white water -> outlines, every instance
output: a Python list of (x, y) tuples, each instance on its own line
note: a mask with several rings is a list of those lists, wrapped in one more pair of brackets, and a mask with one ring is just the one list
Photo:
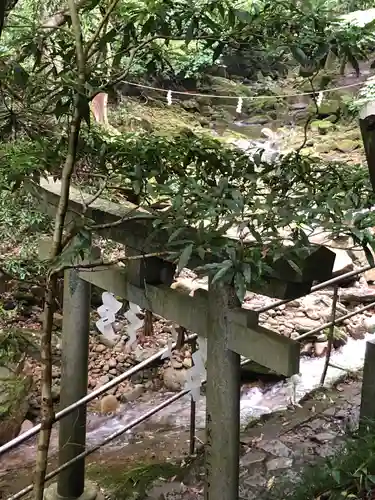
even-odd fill
[[(264, 391), (257, 387), (253, 387), (245, 391), (241, 398), (241, 425), (246, 425), (250, 419), (256, 417), (279, 410), (286, 409), (291, 393), (291, 381), (286, 381), (270, 385)], [(171, 433), (171, 431), (183, 428), (187, 429), (190, 421), (190, 397), (186, 396), (157, 414), (140, 426), (143, 432), (155, 433), (155, 431)], [(154, 405), (168, 398), (171, 394), (157, 396), (146, 402), (136, 402), (131, 405), (125, 405), (119, 416), (109, 418), (97, 428), (88, 433), (88, 442), (97, 443), (110, 434), (121, 429), (127, 424), (144, 413)], [(367, 334), (364, 340), (357, 340), (349, 339), (346, 345), (340, 349), (333, 352), (331, 358), (331, 362), (349, 371), (356, 371), (363, 366), (365, 350), (367, 340), (374, 338), (374, 334)], [(307, 394), (318, 387), (325, 362), (325, 358), (302, 358), (300, 363), (301, 381), (297, 387), (297, 401), (299, 401)], [(201, 396), (196, 409), (196, 428), (204, 428), (205, 422), (205, 397)], [(329, 386), (340, 378), (345, 372), (337, 368), (329, 367), (326, 378), (325, 386)], [(123, 437), (122, 443), (128, 439)], [(133, 430), (137, 432), (137, 428)]]
[[(181, 442), (181, 430), (188, 430), (190, 421), (190, 397), (186, 396), (152, 417), (146, 422), (125, 433), (120, 438), (101, 449), (102, 453), (131, 444), (133, 452), (139, 443), (140, 449), (153, 445), (156, 434), (165, 443)], [(88, 424), (87, 443), (88, 447), (98, 444), (109, 435), (122, 429), (129, 423), (172, 395), (164, 393), (156, 395), (147, 400), (139, 400), (123, 406), (119, 415), (112, 417), (89, 415)], [(250, 419), (259, 416), (286, 408), (291, 394), (290, 381), (286, 381), (270, 385), (265, 389), (254, 387), (244, 390), (241, 399), (241, 424), (246, 425)], [(364, 340), (354, 340), (350, 338), (345, 346), (333, 352), (331, 358), (331, 362), (347, 370), (354, 371), (362, 368), (367, 340), (374, 338), (374, 334), (367, 334)], [(320, 379), (325, 362), (325, 358), (302, 358), (300, 364), (301, 382), (297, 387), (297, 397), (298, 401), (311, 391), (319, 386)], [(15, 470), (22, 465), (35, 459), (36, 446), (34, 438), (0, 459), (0, 470)], [(203, 429), (205, 424), (205, 397), (201, 396), (196, 409), (196, 429)], [(330, 385), (343, 375), (344, 371), (329, 366), (325, 383), (326, 387)], [(51, 437), (51, 452), (57, 451), (58, 440), (56, 426)]]

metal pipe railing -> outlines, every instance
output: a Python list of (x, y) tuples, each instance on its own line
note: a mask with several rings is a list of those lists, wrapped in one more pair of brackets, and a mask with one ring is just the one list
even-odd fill
[[(58, 421), (80, 407), (85, 405), (104, 393), (113, 388), (131, 376), (137, 373), (162, 357), (162, 355), (169, 351), (167, 347), (151, 356), (147, 359), (139, 363), (122, 374), (95, 390), (78, 401), (68, 406), (56, 414), (53, 423)], [(0, 456), (31, 438), (40, 432), (41, 424), (37, 424), (37, 425), (8, 442), (0, 447)], [(188, 342), (197, 338), (197, 334), (189, 335), (186, 340)], [(176, 347), (176, 342), (172, 344), (172, 348)]]
[[(84, 458), (98, 450), (102, 447), (136, 426), (142, 423), (160, 411), (183, 397), (189, 393), (191, 389), (185, 389), (166, 400), (124, 426), (125, 427), (111, 434), (100, 443), (86, 450), (72, 459), (57, 468), (46, 475), (45, 481), (48, 481), (64, 470), (71, 466), (75, 462)], [(7, 499), (8, 500), (18, 500), (33, 490), (33, 483)], [(241, 362), (241, 366), (242, 366), (250, 361), (246, 359)], [(207, 382), (204, 379), (202, 386)]]
[[(143, 422), (158, 412), (181, 398), (190, 392), (190, 389), (185, 389), (166, 400), (126, 425), (121, 429), (111, 434), (100, 443), (86, 450), (64, 464), (47, 474), (45, 480), (47, 481), (51, 479), (61, 472), (69, 467), (77, 461), (88, 456), (113, 440), (122, 435), (122, 434)], [(8, 500), (18, 500), (33, 490), (33, 483), (7, 499)]]
[[(374, 267), (369, 265), (349, 272), (321, 283), (312, 287), (308, 295), (311, 293), (318, 291), (332, 285), (334, 285), (349, 278), (357, 275), (367, 271)], [(255, 312), (259, 313), (263, 313), (292, 301), (293, 299), (282, 299), (276, 302), (255, 310)]]
[[(375, 301), (373, 301), (365, 306), (340, 317), (335, 320), (335, 325), (341, 323), (345, 320), (350, 318), (367, 310), (375, 307)], [(320, 332), (329, 327), (332, 326), (332, 322), (328, 322), (310, 331), (300, 335), (294, 340), (298, 341), (302, 339), (310, 336)]]

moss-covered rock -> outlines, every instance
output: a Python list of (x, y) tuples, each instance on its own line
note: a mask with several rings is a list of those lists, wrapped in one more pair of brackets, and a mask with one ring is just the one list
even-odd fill
[(326, 120), (316, 120), (312, 122), (311, 123), (311, 128), (312, 130), (316, 130), (318, 131), (320, 135), (325, 135), (329, 132), (333, 130), (335, 128), (334, 124), (330, 121)]
[(358, 148), (361, 146), (360, 145), (359, 141), (355, 141), (350, 139), (344, 139), (339, 141), (338, 142), (337, 140), (335, 149), (341, 152), (346, 153), (353, 151)]
[(17, 436), (20, 430), (29, 408), (28, 397), (32, 384), (32, 378), (28, 376), (16, 375), (9, 369), (5, 367), (0, 367), (0, 446)]

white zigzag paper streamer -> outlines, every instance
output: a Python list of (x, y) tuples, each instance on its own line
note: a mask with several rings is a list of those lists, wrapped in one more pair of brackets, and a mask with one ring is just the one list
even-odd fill
[(122, 303), (117, 300), (114, 295), (108, 292), (103, 292), (102, 297), (102, 305), (97, 309), (100, 319), (96, 322), (96, 326), (101, 333), (107, 338), (113, 341), (116, 337), (115, 333), (113, 329), (113, 324), (115, 321), (115, 316), (117, 312), (121, 309)]
[(127, 332), (129, 336), (129, 339), (126, 344), (126, 347), (130, 349), (135, 349), (137, 346), (137, 331), (144, 325), (144, 320), (140, 319), (137, 315), (142, 311), (139, 306), (133, 303), (129, 303), (129, 309), (125, 315), (125, 317), (128, 321), (128, 325)]

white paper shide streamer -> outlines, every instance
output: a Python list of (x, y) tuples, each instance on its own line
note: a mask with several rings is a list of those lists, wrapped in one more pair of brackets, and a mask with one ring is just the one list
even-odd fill
[(206, 370), (205, 366), (207, 358), (207, 340), (201, 337), (198, 337), (198, 350), (192, 354), (193, 366), (187, 372), (187, 378), (185, 386), (190, 392), (191, 396), (194, 401), (198, 400), (200, 396), (200, 390), (202, 383), (206, 378)]
[(133, 303), (129, 303), (129, 310), (126, 312), (125, 317), (128, 322), (127, 331), (129, 338), (125, 346), (130, 349), (135, 349), (137, 346), (137, 331), (144, 325), (144, 320), (139, 318), (137, 315), (141, 312), (141, 308), (137, 305)]
[(244, 98), (240, 97), (239, 96), (237, 105), (236, 109), (236, 113), (240, 114), (242, 111), (243, 103), (243, 99)]
[(107, 338), (111, 340), (115, 340), (116, 336), (113, 326), (116, 318), (115, 317), (116, 313), (121, 309), (122, 303), (117, 300), (114, 295), (108, 292), (103, 292), (102, 297), (102, 305), (97, 309), (100, 319), (96, 322), (96, 326), (101, 333)]

